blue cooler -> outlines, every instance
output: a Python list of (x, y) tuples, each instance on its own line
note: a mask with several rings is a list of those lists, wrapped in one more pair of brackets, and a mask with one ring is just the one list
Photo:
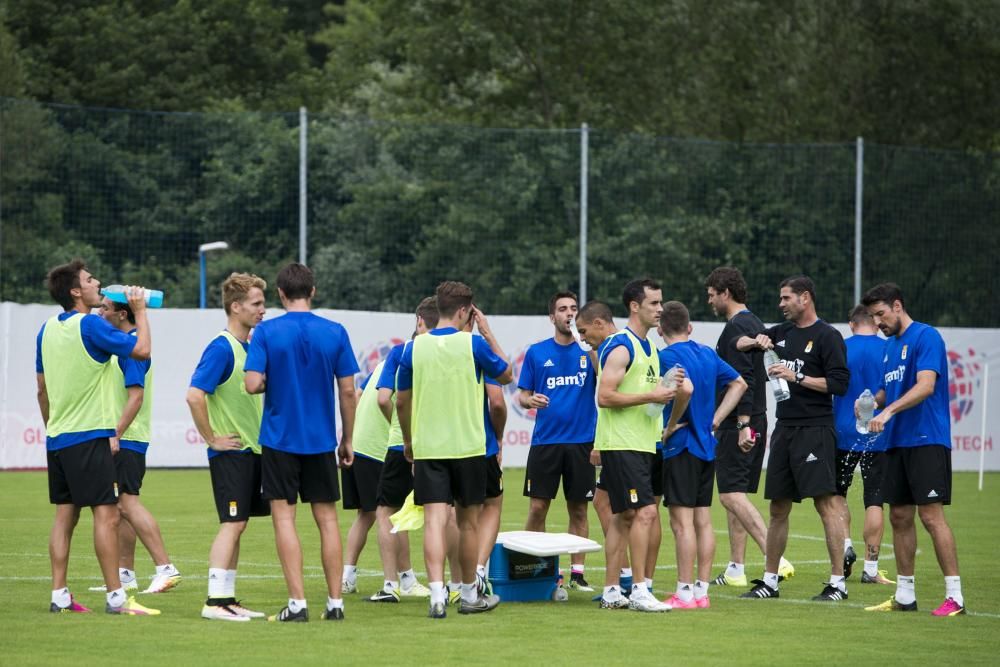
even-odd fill
[(497, 543), (493, 548), (489, 561), (488, 575), (494, 593), (500, 596), (502, 602), (551, 601), (558, 583), (559, 569), (558, 556), (536, 556), (511, 550)]

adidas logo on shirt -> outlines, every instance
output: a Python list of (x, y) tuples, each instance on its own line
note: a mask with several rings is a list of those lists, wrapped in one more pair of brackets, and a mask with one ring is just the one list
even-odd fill
[(543, 365), (543, 367), (554, 367), (554, 362), (550, 359), (548, 359)]
[(814, 462), (818, 460), (818, 458), (812, 453), (811, 453), (806, 457), (805, 461), (808, 462)]
[(932, 489), (928, 494), (927, 497), (930, 498), (935, 498), (939, 497), (935, 490)]
[(782, 347), (783, 349), (786, 345), (786, 344), (785, 340), (780, 340), (776, 345), (778, 347)]

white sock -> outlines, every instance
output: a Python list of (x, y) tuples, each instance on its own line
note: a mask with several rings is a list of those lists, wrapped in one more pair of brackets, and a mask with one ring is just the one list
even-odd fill
[(709, 582), (704, 581), (700, 580), (696, 580), (694, 588), (694, 599), (698, 600), (707, 597), (708, 593), (709, 586)]
[(831, 575), (828, 583), (843, 592), (846, 592), (846, 578), (842, 575)]
[(745, 565), (742, 563), (730, 562), (727, 567), (725, 574), (730, 577), (741, 577), (745, 576)]
[(297, 599), (289, 598), (287, 604), (288, 608), (292, 613), (296, 613), (303, 609), (307, 608), (307, 604), (305, 599)]
[(209, 568), (208, 585), (208, 598), (221, 598), (230, 597), (226, 595), (226, 577), (227, 571), (220, 568)]
[(652, 591), (653, 587), (653, 579), (649, 578), (645, 578), (644, 581), (644, 585), (646, 586), (647, 590)]
[(895, 600), (901, 604), (910, 604), (916, 601), (915, 594), (915, 576), (897, 576), (897, 586), (895, 596)]
[(462, 583), (460, 582), (448, 582), (448, 588), (449, 592), (461, 592)]
[(67, 607), (72, 603), (70, 591), (67, 586), (61, 589), (53, 590), (51, 598), (52, 603), (60, 607)]
[(178, 574), (178, 572), (171, 562), (166, 564), (156, 566), (156, 575), (165, 575), (172, 576)]
[(946, 597), (952, 599), (959, 605), (964, 607), (964, 600), (961, 589), (960, 576), (945, 576), (944, 578), (946, 590)]
[(125, 568), (119, 568), (119, 574), (120, 580), (123, 585), (135, 581), (135, 571)]
[(357, 569), (356, 565), (344, 565), (343, 572), (343, 580), (351, 584), (356, 583), (357, 575)]
[(394, 590), (399, 588), (399, 584), (400, 583), (388, 580), (384, 580), (383, 591), (386, 592), (390, 592)]
[(469, 584), (463, 583), (461, 585), (461, 597), (464, 602), (469, 602), (471, 603), (476, 601), (478, 597), (478, 593), (476, 583), (474, 582)]
[(123, 587), (119, 587), (117, 590), (106, 592), (106, 600), (108, 605), (114, 608), (120, 608), (127, 600)]
[(235, 590), (237, 570), (235, 569), (225, 571), (225, 587), (223, 592), (225, 597), (235, 597)]
[(650, 594), (644, 583), (633, 583), (631, 590), (631, 599), (638, 599), (645, 596)]
[(844, 553), (846, 554), (848, 548), (853, 548), (853, 543), (851, 539), (852, 538), (846, 538), (844, 541)]
[(602, 597), (606, 600), (611, 601), (616, 600), (620, 598), (620, 591), (618, 587), (613, 585), (604, 587)]
[(688, 602), (692, 600), (694, 596), (692, 584), (678, 582), (676, 593), (677, 597), (684, 602)]
[(431, 594), (430, 600), (431, 604), (444, 603), (447, 601), (447, 595), (445, 591), (445, 587), (443, 582), (433, 582), (433, 581), (428, 584)]
[(327, 611), (337, 608), (344, 609), (344, 603), (342, 598), (336, 598), (328, 597), (326, 607)]
[(778, 590), (779, 584), (778, 579), (778, 575), (775, 573), (764, 572), (764, 583), (774, 590)]
[(578, 574), (582, 575), (585, 571), (585, 567), (584, 564), (571, 564), (571, 574)]
[(405, 583), (408, 579), (412, 580), (409, 585), (416, 581), (416, 576), (414, 571), (412, 568), (405, 571), (397, 573), (399, 578), (400, 582)]
[(629, 578), (633, 576), (632, 569), (630, 568), (621, 568), (620, 573), (620, 577), (629, 577)]
[(871, 577), (877, 576), (878, 572), (877, 567), (878, 563), (877, 559), (876, 561), (864, 560), (864, 573)]
[(482, 578), (486, 578), (486, 569), (484, 565), (480, 564), (478, 564), (476, 568), (477, 577), (478, 576)]

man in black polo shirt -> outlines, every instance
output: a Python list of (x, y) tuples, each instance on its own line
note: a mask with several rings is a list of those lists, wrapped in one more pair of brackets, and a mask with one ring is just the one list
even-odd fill
[(845, 394), (850, 376), (846, 361), (846, 345), (838, 331), (817, 317), (815, 306), (815, 286), (806, 275), (784, 279), (780, 286), (780, 307), (787, 321), (771, 328), (754, 338), (743, 336), (737, 342), (737, 348), (742, 351), (774, 349), (781, 361), (766, 369), (771, 379), (785, 379), (791, 396), (777, 404), (777, 423), (772, 439), (764, 496), (771, 501), (764, 577), (741, 598), (778, 598), (778, 565), (786, 548), (792, 504), (811, 497), (823, 523), (831, 566), (831, 578), (821, 593), (812, 599), (819, 601), (837, 601), (847, 599), (843, 557), (844, 527), (836, 499), (836, 437), (831, 396)]

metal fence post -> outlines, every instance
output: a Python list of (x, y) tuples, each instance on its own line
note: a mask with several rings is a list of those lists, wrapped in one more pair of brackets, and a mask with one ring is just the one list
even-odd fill
[(305, 107), (300, 107), (299, 114), (299, 230), (299, 261), (302, 265), (307, 263), (307, 156), (308, 152), (307, 121), (307, 111)]
[(587, 254), (588, 212), (588, 168), (589, 146), (589, 128), (585, 122), (581, 127), (580, 152), (580, 233), (579, 280), (579, 300), (581, 306), (587, 302)]
[(855, 237), (854, 260), (854, 305), (860, 303), (862, 286), (862, 244), (863, 182), (864, 142), (862, 137), (857, 137), (856, 142), (856, 176), (855, 199)]

